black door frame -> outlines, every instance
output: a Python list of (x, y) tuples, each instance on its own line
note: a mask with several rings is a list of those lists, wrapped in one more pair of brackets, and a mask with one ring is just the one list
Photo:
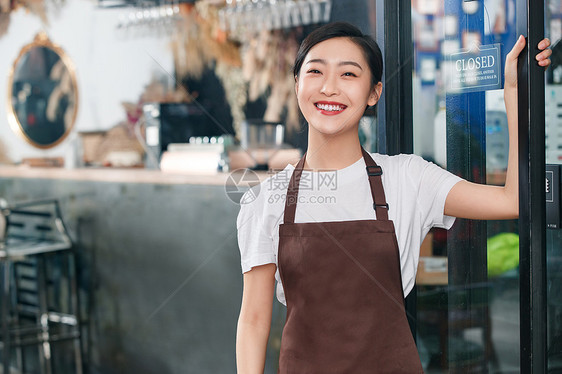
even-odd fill
[(377, 21), (377, 39), (383, 51), (384, 59), (384, 94), (379, 105), (379, 123), (384, 123), (384, 131), (379, 132), (379, 152), (394, 155), (401, 153), (413, 153), (413, 113), (412, 82), (413, 60), (411, 18), (411, 0), (386, 0), (377, 2), (377, 14), (384, 15), (383, 23)]
[[(537, 64), (534, 57), (538, 51), (537, 45), (544, 35), (544, 0), (516, 0), (517, 32), (525, 35), (531, 48), (524, 48), (519, 61), (518, 107), (526, 109), (518, 111), (519, 129), (518, 135), (519, 151), (519, 179), (520, 193), (519, 212), (520, 258), (520, 368), (523, 373), (547, 373), (546, 270), (546, 224), (545, 201), (545, 128), (544, 69)], [(379, 152), (388, 154), (413, 153), (413, 118), (412, 85), (413, 58), (411, 30), (411, 0), (385, 0), (376, 2), (377, 19), (376, 34), (384, 55), (385, 74), (383, 78), (384, 94), (379, 103), (379, 123), (381, 127), (378, 138)], [(415, 289), (407, 299), (407, 308), (410, 316), (415, 316), (415, 304), (416, 294)], [(415, 319), (410, 321), (415, 334)]]
[[(412, 48), (411, 7), (411, 0), (369, 0), (376, 3), (370, 7), (376, 9), (376, 31), (377, 41), (383, 53), (384, 62), (383, 85), (383, 94), (378, 104), (378, 121), (379, 125), (377, 143), (379, 153), (394, 155), (401, 153), (413, 153), (413, 113), (412, 76), (414, 57)], [(415, 286), (405, 300), (408, 319), (413, 336), (416, 338), (416, 312), (417, 290)]]
[(519, 129), (518, 135), (519, 145), (519, 182), (520, 190), (519, 213), (520, 256), (520, 364), (522, 373), (547, 373), (547, 368), (546, 253), (545, 138), (545, 86), (544, 69), (538, 65), (534, 57), (538, 51), (537, 45), (544, 36), (544, 16), (545, 2), (536, 0), (518, 1), (516, 2), (517, 32), (527, 37), (527, 46), (521, 55), (519, 61), (518, 105), (520, 109), (518, 113)]

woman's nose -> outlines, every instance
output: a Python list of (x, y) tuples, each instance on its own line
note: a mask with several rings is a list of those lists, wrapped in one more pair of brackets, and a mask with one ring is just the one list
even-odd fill
[(321, 94), (322, 93), (327, 96), (331, 96), (337, 94), (338, 92), (338, 88), (336, 78), (332, 76), (327, 76), (324, 80), (321, 90)]

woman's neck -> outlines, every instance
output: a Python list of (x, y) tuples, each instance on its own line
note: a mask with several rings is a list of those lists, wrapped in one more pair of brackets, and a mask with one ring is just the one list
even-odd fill
[(361, 146), (357, 132), (351, 131), (345, 134), (331, 135), (326, 135), (319, 133), (309, 133), (308, 142), (308, 146), (304, 168), (315, 171), (322, 170), (338, 170), (351, 165), (359, 160), (362, 156)]

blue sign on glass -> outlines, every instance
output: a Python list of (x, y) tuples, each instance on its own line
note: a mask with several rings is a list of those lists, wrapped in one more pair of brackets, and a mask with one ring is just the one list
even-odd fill
[(448, 67), (447, 92), (450, 94), (502, 89), (502, 65), (500, 49), (501, 44), (492, 44), (490, 45), (484, 45), (450, 54), (446, 59)]

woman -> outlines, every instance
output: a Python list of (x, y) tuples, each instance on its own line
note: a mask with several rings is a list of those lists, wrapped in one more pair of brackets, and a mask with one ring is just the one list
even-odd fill
[[(251, 190), (256, 196), (252, 202), (242, 205), (237, 221), (238, 237), (244, 275), (244, 289), (237, 334), (237, 367), (240, 374), (263, 373), (267, 341), (270, 329), (274, 283), (277, 279), (277, 299), (287, 306), (287, 317), (282, 336), (279, 366), (279, 373), (423, 373), (404, 310), (404, 296), (413, 288), (421, 241), (432, 227), (450, 228), (456, 217), (475, 219), (509, 219), (518, 217), (517, 125), (517, 57), (526, 44), (521, 36), (506, 59), (504, 93), (509, 126), (510, 146), (506, 185), (501, 187), (470, 183), (414, 155), (388, 156), (367, 152), (361, 147), (358, 136), (358, 123), (367, 107), (376, 105), (381, 94), (382, 56), (376, 43), (353, 26), (345, 23), (333, 23), (315, 30), (302, 43), (294, 65), (295, 87), (299, 106), (309, 125), (308, 150), (296, 166), (290, 165)], [(538, 65), (547, 67), (550, 62), (549, 40), (545, 39), (539, 43)]]

